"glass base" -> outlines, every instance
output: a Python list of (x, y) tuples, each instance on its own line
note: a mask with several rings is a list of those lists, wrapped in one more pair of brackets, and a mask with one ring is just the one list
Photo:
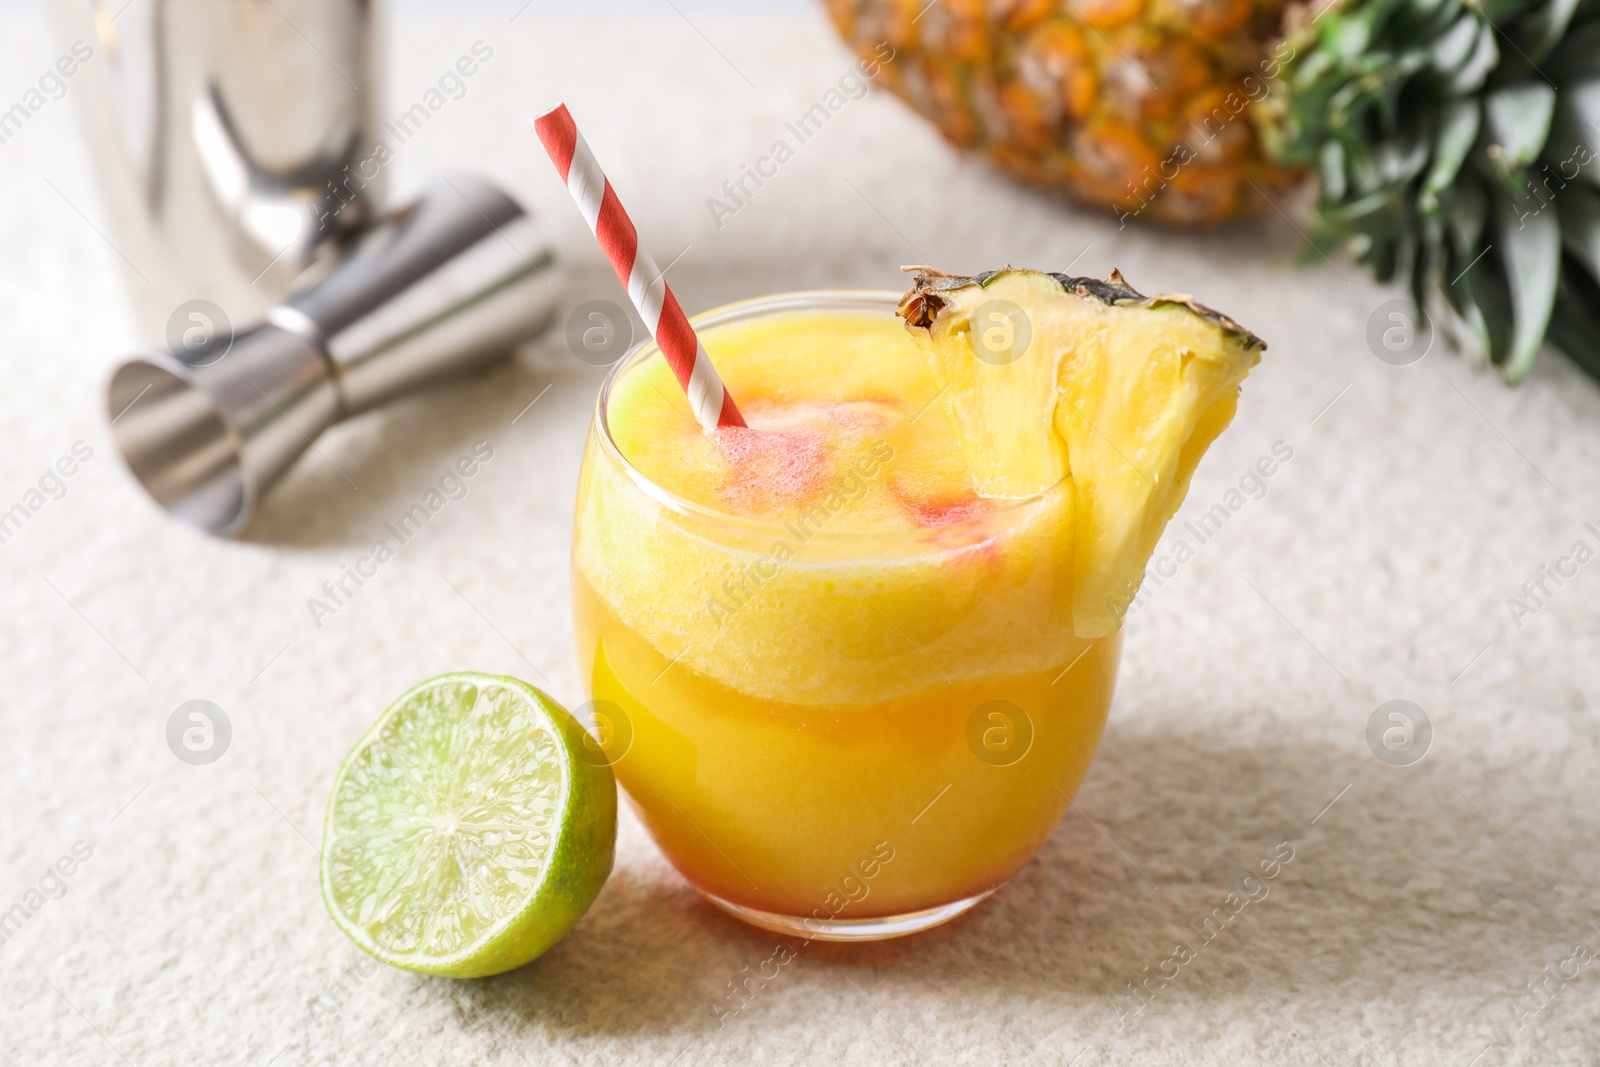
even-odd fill
[(921, 932), (946, 922), (970, 910), (993, 893), (994, 889), (937, 907), (891, 916), (855, 919), (820, 919), (809, 916), (793, 916), (763, 911), (732, 903), (702, 890), (702, 895), (717, 907), (752, 925), (775, 932), (807, 939), (843, 942), (863, 942), (889, 939)]

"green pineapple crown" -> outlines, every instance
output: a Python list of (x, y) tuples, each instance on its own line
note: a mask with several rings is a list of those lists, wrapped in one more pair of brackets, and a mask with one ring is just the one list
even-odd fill
[(1320, 176), (1316, 244), (1344, 244), (1382, 280), (1403, 276), (1419, 308), (1432, 308), (1445, 332), (1463, 349), (1502, 368), (1509, 381), (1521, 381), (1547, 342), (1600, 379), (1600, 0), (1342, 0), (1296, 32), (1300, 59), (1289, 74), (1287, 101), (1267, 133), (1275, 155), (1314, 168)]

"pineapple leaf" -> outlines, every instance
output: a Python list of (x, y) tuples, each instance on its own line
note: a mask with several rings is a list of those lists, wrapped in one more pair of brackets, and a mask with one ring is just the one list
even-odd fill
[(1329, 140), (1324, 144), (1319, 162), (1322, 186), (1325, 194), (1336, 201), (1344, 197), (1347, 186), (1345, 174), (1345, 151), (1338, 140)]
[(1600, 187), (1600, 148), (1596, 147), (1597, 138), (1593, 128), (1584, 123), (1581, 111), (1564, 97), (1558, 102), (1553, 120), (1551, 139), (1542, 157), (1546, 164), (1545, 171), (1564, 183), (1574, 181)]
[(1435, 144), (1433, 164), (1418, 195), (1418, 207), (1425, 215), (1436, 216), (1441, 214), (1439, 193), (1454, 183), (1469, 152), (1478, 135), (1480, 124), (1480, 109), (1475, 99), (1453, 100), (1445, 109), (1441, 117), (1441, 129)]
[(1440, 35), (1430, 49), (1432, 66), (1442, 74), (1449, 75), (1460, 69), (1471, 57), (1479, 43), (1483, 22), (1469, 11), (1461, 13), (1444, 33)]
[(1400, 257), (1397, 242), (1386, 236), (1369, 236), (1371, 242), (1369, 250), (1359, 257), (1373, 272), (1378, 281), (1386, 283), (1392, 280), (1399, 265)]
[(1449, 233), (1456, 256), (1460, 257), (1462, 263), (1455, 269), (1462, 270), (1481, 249), (1481, 241), (1487, 217), (1488, 199), (1480, 181), (1474, 177), (1466, 177), (1453, 188), (1449, 216)]
[(1352, 17), (1339, 17), (1330, 19), (1323, 29), (1323, 36), (1330, 59), (1341, 60), (1347, 64), (1364, 58), (1368, 52), (1373, 33), (1373, 25), (1377, 14), (1375, 9), (1368, 9)]
[(1544, 210), (1543, 202), (1501, 200), (1498, 205), (1496, 221), (1509, 282), (1514, 316), (1513, 328), (1506, 357), (1508, 380), (1514, 383), (1525, 377), (1537, 356), (1546, 334), (1561, 273), (1561, 235), (1557, 212)]
[(1566, 190), (1557, 203), (1562, 227), (1563, 244), (1569, 256), (1577, 260), (1593, 277), (1600, 278), (1600, 196), (1580, 185)]
[(1426, 295), (1430, 283), (1436, 283), (1440, 272), (1439, 260), (1443, 253), (1444, 245), (1441, 232), (1444, 224), (1436, 219), (1423, 219), (1421, 239), (1413, 242), (1411, 267), (1409, 273), (1409, 287), (1413, 303), (1420, 313), (1426, 308)]
[(1419, 138), (1398, 143), (1392, 141), (1382, 146), (1374, 156), (1380, 181), (1389, 187), (1406, 185), (1423, 173), (1428, 163), (1429, 149), (1425, 139)]
[[(1391, 229), (1395, 220), (1391, 216), (1400, 209), (1392, 188), (1381, 188), (1356, 200), (1350, 200), (1336, 204), (1330, 204), (1323, 208), (1322, 215), (1327, 222), (1342, 228), (1366, 228), (1376, 221), (1381, 229)], [(1384, 216), (1390, 216), (1387, 226), (1383, 225)]]
[(1600, 21), (1592, 21), (1571, 30), (1557, 46), (1547, 60), (1540, 64), (1545, 74), (1557, 84), (1566, 84), (1600, 76)]
[(1445, 32), (1454, 23), (1460, 11), (1460, 4), (1449, 0), (1414, 0), (1406, 32), (1408, 37), (1425, 39), (1435, 37)]
[(1570, 132), (1575, 134), (1574, 143), (1584, 143), (1592, 148), (1600, 138), (1600, 75), (1591, 80), (1565, 87), (1560, 94), (1560, 109), (1567, 120)]
[(1495, 364), (1503, 364), (1509, 347), (1514, 317), (1509, 289), (1497, 256), (1491, 251), (1465, 267), (1460, 277), (1470, 288), (1473, 300), (1482, 315), (1486, 342), (1483, 353)]
[(1467, 0), (1467, 5), (1479, 13), (1486, 21), (1495, 26), (1507, 25), (1532, 6), (1527, 0)]
[(1474, 49), (1466, 61), (1457, 69), (1447, 83), (1447, 89), (1452, 94), (1458, 95), (1479, 89), (1499, 61), (1499, 51), (1492, 26), (1480, 24)]
[[(1485, 317), (1474, 296), (1471, 285), (1457, 276), (1454, 282), (1446, 282), (1442, 277), (1438, 281), (1438, 289), (1441, 299), (1435, 306), (1442, 308), (1446, 327), (1453, 340), (1464, 348), (1473, 359), (1480, 363), (1488, 359), (1492, 346)], [(1454, 257), (1450, 257), (1446, 265), (1447, 270), (1458, 269), (1454, 263)]]
[(1580, 0), (1550, 0), (1543, 9), (1536, 11), (1520, 28), (1517, 38), (1517, 48), (1530, 64), (1536, 66), (1549, 55), (1562, 40), (1579, 5)]
[(1494, 139), (1490, 151), (1499, 148), (1503, 165), (1509, 170), (1525, 167), (1539, 156), (1548, 138), (1557, 98), (1556, 89), (1542, 82), (1529, 82), (1524, 84), (1508, 86), (1491, 91), (1484, 97), (1484, 111), (1489, 134)]

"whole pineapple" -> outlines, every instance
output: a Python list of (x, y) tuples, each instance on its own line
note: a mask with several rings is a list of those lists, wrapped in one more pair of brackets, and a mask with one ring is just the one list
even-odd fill
[(1178, 223), (1212, 223), (1263, 205), (1262, 196), (1284, 185), (1290, 174), (1266, 159), (1252, 116), (1253, 104), (1267, 95), (1292, 49), (1280, 40), (1283, 0), (830, 0), (828, 9), (847, 40), (865, 56), (885, 41), (896, 50), (879, 77), (960, 146), (980, 148), (1002, 166), (1034, 184), (1066, 192), (1091, 204)]
[(878, 76), (959, 144), (981, 149), (1005, 167), (1033, 182), (1119, 213), (1181, 223), (1212, 222), (1258, 207), (1308, 171), (1319, 181), (1314, 234), (1320, 245), (1345, 244), (1383, 280), (1398, 275), (1456, 344), (1519, 381), (1545, 346), (1558, 348), (1600, 378), (1600, 0), (1313, 0), (1309, 8), (1275, 0), (826, 0), (846, 39), (865, 54), (887, 41), (896, 51)]

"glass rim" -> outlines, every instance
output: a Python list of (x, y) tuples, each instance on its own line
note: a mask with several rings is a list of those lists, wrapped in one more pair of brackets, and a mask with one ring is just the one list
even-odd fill
[[(642, 492), (673, 512), (699, 520), (738, 527), (757, 533), (783, 533), (787, 527), (781, 522), (754, 518), (715, 508), (689, 499), (655, 481), (633, 464), (623, 453), (613, 437), (608, 415), (608, 403), (622, 376), (660, 352), (655, 340), (648, 336), (628, 350), (608, 371), (597, 396), (591, 427), (602, 451)], [(696, 331), (752, 317), (786, 311), (837, 309), (896, 309), (904, 296), (897, 291), (836, 289), (791, 291), (749, 298), (712, 308), (689, 318)], [(1030, 496), (1008, 500), (979, 515), (940, 526), (883, 530), (817, 530), (812, 539), (828, 541), (923, 538), (980, 529), (1001, 518), (1011, 518), (1053, 493), (1061, 482)]]

